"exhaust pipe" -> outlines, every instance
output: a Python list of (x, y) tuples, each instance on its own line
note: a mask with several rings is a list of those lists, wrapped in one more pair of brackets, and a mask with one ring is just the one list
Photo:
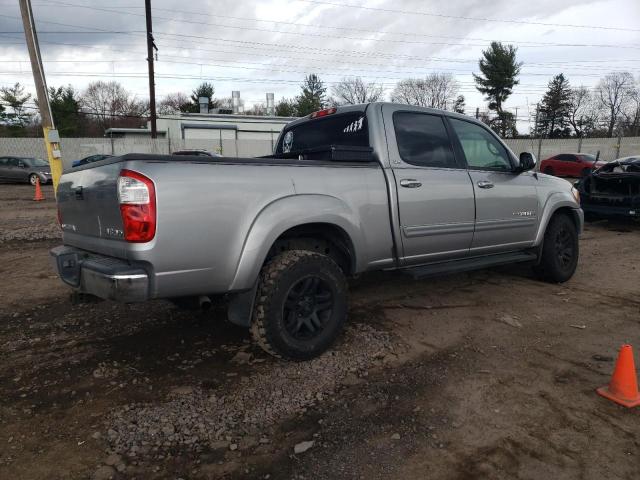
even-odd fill
[(212, 306), (212, 302), (211, 300), (208, 296), (202, 295), (198, 297), (198, 304), (200, 309), (204, 311), (205, 311), (209, 310)]

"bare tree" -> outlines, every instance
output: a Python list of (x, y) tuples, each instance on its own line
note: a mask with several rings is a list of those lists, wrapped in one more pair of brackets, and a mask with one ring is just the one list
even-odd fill
[(433, 73), (422, 79), (406, 79), (399, 81), (391, 95), (392, 102), (442, 109), (453, 108), (459, 88), (459, 84), (450, 73)]
[(81, 96), (81, 103), (84, 110), (94, 115), (102, 128), (105, 128), (113, 123), (114, 118), (121, 117), (139, 117), (147, 115), (148, 111), (148, 103), (139, 101), (133, 96), (119, 83), (115, 81), (103, 82), (105, 81), (97, 81), (89, 84)]
[(158, 113), (164, 115), (181, 113), (179, 112), (186, 110), (190, 102), (190, 98), (185, 94), (181, 92), (174, 92), (166, 95), (158, 104)]
[(384, 90), (383, 86), (373, 82), (365, 83), (361, 77), (350, 77), (344, 79), (332, 87), (332, 97), (328, 102), (337, 105), (344, 105), (366, 103), (380, 101), (384, 95)]
[(266, 105), (264, 102), (260, 102), (255, 104), (250, 108), (244, 111), (246, 115), (265, 116), (267, 111)]
[(639, 83), (629, 90), (629, 99), (627, 107), (623, 113), (628, 134), (636, 136), (640, 133), (640, 80)]
[(580, 86), (580, 87), (571, 89), (568, 113), (568, 120), (574, 131), (576, 137), (584, 137), (588, 135), (596, 129), (602, 117), (602, 105), (598, 98), (586, 87)]
[(620, 119), (621, 114), (627, 105), (631, 97), (631, 92), (634, 87), (634, 77), (628, 72), (615, 72), (607, 75), (601, 80), (596, 88), (597, 95), (602, 105), (608, 111), (608, 119), (607, 136), (612, 137), (616, 124)]

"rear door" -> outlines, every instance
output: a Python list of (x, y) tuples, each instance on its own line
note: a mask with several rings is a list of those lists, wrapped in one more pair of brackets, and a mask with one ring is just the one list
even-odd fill
[(396, 186), (403, 252), (402, 264), (411, 265), (467, 256), (472, 241), (474, 224), (474, 194), (468, 173), (462, 164), (456, 159), (445, 121), (441, 115), (428, 113), (400, 105), (384, 105), (383, 114), (391, 164)]
[(27, 172), (25, 164), (18, 158), (13, 157), (9, 157), (8, 159), (6, 171), (6, 178), (15, 181), (26, 181), (27, 177)]
[(574, 155), (566, 154), (561, 154), (556, 156), (558, 168), (557, 167), (556, 175), (561, 176), (575, 176), (575, 172), (578, 168), (577, 163), (577, 159)]
[(533, 172), (523, 172), (519, 173), (515, 171), (515, 159), (494, 133), (487, 128), (476, 123), (454, 118), (447, 118), (456, 137), (456, 148), (465, 159), (475, 194), (476, 207), (475, 230), (471, 247), (471, 254), (477, 254), (516, 250), (533, 245), (538, 222), (538, 201), (536, 188), (537, 178)]
[(8, 162), (9, 158), (7, 157), (0, 157), (0, 179), (4, 179), (3, 180), (8, 178), (8, 168), (9, 170)]

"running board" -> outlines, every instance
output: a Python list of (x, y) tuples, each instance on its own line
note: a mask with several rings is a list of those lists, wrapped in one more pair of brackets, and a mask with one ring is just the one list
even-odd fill
[(531, 252), (512, 252), (508, 253), (488, 255), (486, 256), (462, 259), (408, 268), (402, 270), (406, 273), (417, 279), (447, 274), (452, 274), (491, 267), (515, 263), (534, 261), (537, 259), (536, 254)]

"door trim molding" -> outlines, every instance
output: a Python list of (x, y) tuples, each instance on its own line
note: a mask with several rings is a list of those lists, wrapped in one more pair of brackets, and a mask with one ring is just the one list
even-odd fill
[(525, 228), (537, 225), (538, 219), (537, 217), (531, 217), (527, 218), (502, 219), (492, 220), (476, 221), (475, 232), (484, 232), (494, 230), (500, 230), (514, 228)]
[(403, 227), (403, 233), (406, 238), (411, 238), (428, 236), (468, 233), (472, 233), (474, 230), (474, 222), (465, 222), (463, 223), (442, 224), (407, 226)]

